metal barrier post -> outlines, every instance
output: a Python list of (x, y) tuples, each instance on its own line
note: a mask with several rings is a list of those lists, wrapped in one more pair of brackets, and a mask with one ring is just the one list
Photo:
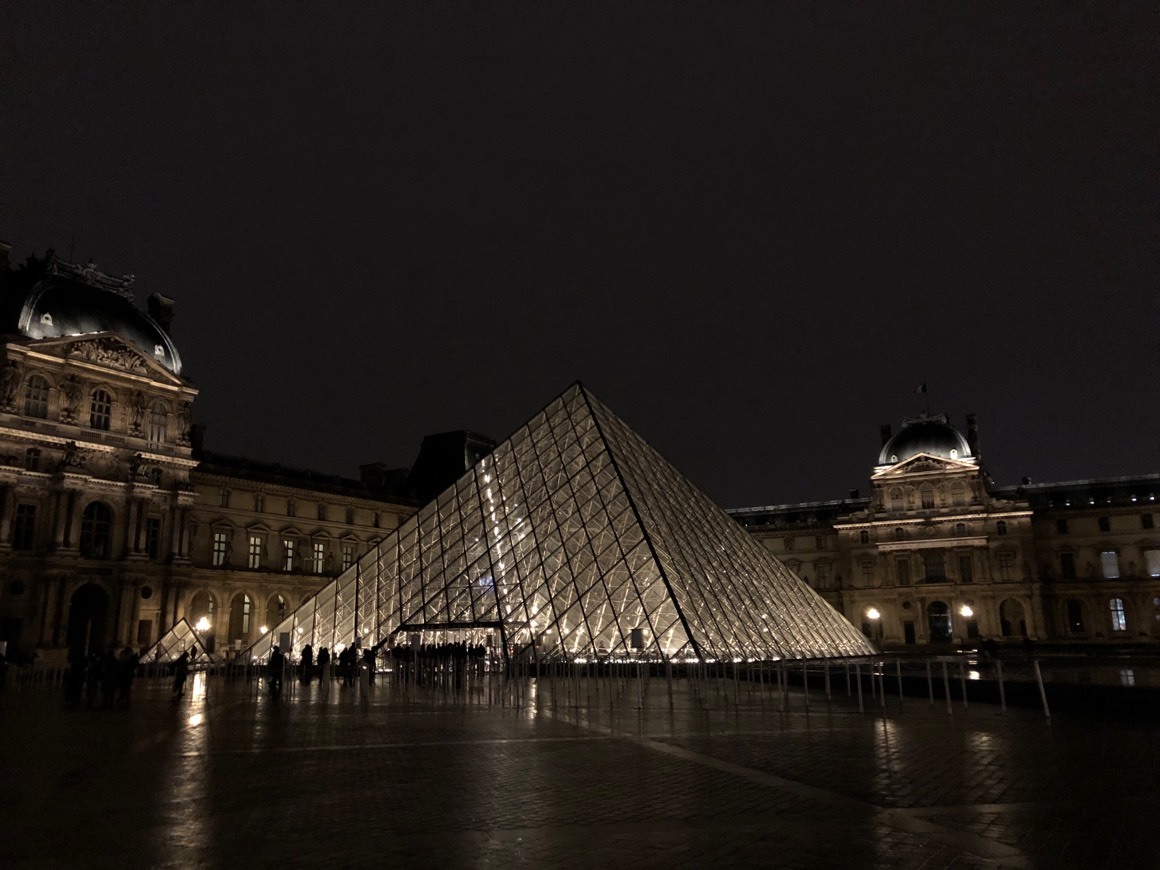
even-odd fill
[(1039, 663), (1037, 659), (1033, 661), (1033, 665), (1046, 718), (1050, 721), (1051, 715), (1045, 691), (1045, 688)]

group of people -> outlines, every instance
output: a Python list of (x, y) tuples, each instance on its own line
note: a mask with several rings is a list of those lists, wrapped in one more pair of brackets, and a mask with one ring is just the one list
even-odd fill
[[(311, 644), (307, 644), (303, 649), (297, 665), (297, 675), (301, 682), (308, 684), (317, 676), (321, 683), (326, 684), (335, 677), (342, 678), (342, 686), (353, 686), (360, 673), (365, 673), (368, 684), (374, 684), (377, 664), (377, 652), (372, 648), (361, 650), (354, 645), (345, 647), (334, 657), (327, 647), (320, 648), (316, 658)], [(266, 665), (266, 678), (270, 692), (275, 695), (281, 691), (284, 678), (292, 666), (287, 653), (275, 644)]]
[(408, 645), (395, 646), (391, 651), (396, 679), (400, 681), (414, 681), (421, 684), (431, 679), (453, 678), (457, 684), (468, 674), (479, 675), (483, 674), (486, 650), (482, 644), (471, 645), (460, 641), (437, 644), (424, 644), (413, 647)]
[(100, 708), (129, 707), (133, 685), (141, 655), (126, 646), (118, 653), (114, 645), (110, 647), (105, 654), (92, 653), (87, 656), (76, 654), (70, 660), (70, 666), (65, 675), (64, 685), (66, 705), (74, 707), (92, 708), (100, 698)]

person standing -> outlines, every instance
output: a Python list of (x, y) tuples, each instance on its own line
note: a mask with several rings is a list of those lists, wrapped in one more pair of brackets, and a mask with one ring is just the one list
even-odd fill
[(184, 694), (184, 686), (189, 674), (189, 652), (183, 651), (174, 664), (173, 669), (174, 678), (173, 689), (173, 696), (175, 699)]
[(328, 686), (330, 681), (330, 675), (329, 671), (330, 665), (330, 654), (327, 647), (322, 647), (319, 651), (317, 661), (320, 673), (320, 681), (324, 686)]

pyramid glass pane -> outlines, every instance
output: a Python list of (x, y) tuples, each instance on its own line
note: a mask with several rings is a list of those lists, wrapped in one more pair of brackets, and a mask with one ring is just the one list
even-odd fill
[[(508, 655), (585, 657), (609, 655), (657, 658), (747, 659), (816, 658), (873, 655), (876, 650), (855, 628), (783, 565), (580, 384), (572, 386), (459, 479), (251, 648), (252, 655), (264, 657), (278, 638), (291, 637), (294, 646), (388, 645), (403, 631), (503, 625)], [(639, 628), (646, 647), (631, 649), (632, 635)]]

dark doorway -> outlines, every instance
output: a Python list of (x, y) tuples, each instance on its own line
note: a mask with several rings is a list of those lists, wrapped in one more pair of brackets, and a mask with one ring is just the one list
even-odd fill
[(105, 590), (93, 583), (87, 583), (76, 590), (71, 599), (68, 621), (67, 642), (71, 655), (86, 655), (93, 652), (101, 653), (107, 648), (109, 599)]
[(903, 622), (904, 636), (904, 640), (906, 644), (912, 645), (916, 643), (916, 637), (915, 624), (913, 620), (907, 620)]
[(940, 600), (929, 603), (927, 610), (929, 623), (929, 639), (931, 643), (943, 643), (952, 641), (952, 630), (951, 617), (948, 605)]

